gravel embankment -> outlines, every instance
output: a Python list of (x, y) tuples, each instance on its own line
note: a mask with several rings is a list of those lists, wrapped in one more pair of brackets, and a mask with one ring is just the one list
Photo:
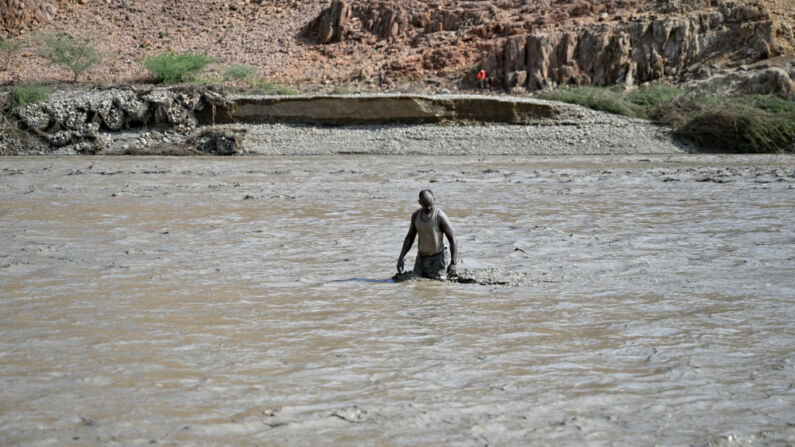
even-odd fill
[(234, 126), (247, 128), (249, 134), (243, 147), (248, 153), (270, 155), (323, 155), (345, 153), (400, 155), (582, 155), (664, 154), (689, 152), (688, 148), (674, 140), (669, 130), (640, 120), (631, 120), (618, 117), (607, 117), (604, 121), (574, 124), (516, 125), (493, 124), (489, 125), (408, 125), (333, 127), (277, 124)]
[[(691, 152), (692, 149), (675, 140), (668, 128), (655, 125), (645, 120), (633, 119), (569, 104), (553, 103), (559, 110), (559, 116), (526, 125), (491, 123), (465, 123), (398, 125), (319, 126), (295, 124), (254, 124), (225, 126), (246, 129), (248, 133), (243, 149), (246, 153), (271, 155), (322, 155), (352, 153), (398, 155), (580, 155), (665, 154)], [(468, 95), (437, 95), (436, 98), (453, 99), (468, 99)], [(499, 97), (498, 100), (548, 102), (514, 97)]]

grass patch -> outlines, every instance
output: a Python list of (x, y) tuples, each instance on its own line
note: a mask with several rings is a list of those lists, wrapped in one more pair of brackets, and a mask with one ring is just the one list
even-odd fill
[(730, 152), (762, 153), (795, 152), (795, 102), (772, 96), (755, 95), (727, 96), (717, 93), (717, 89), (710, 86), (702, 90), (686, 93), (680, 88), (660, 83), (654, 83), (629, 91), (614, 87), (564, 87), (539, 95), (545, 99), (581, 105), (593, 109), (631, 117), (651, 119), (670, 126), (678, 139), (691, 142), (700, 147)]
[(652, 83), (624, 93), (624, 96), (628, 102), (640, 108), (644, 117), (647, 117), (653, 109), (678, 97), (682, 96), (685, 92), (681, 88), (661, 83)]
[(579, 105), (601, 111), (633, 117), (639, 117), (639, 108), (626, 101), (618, 91), (613, 89), (587, 86), (583, 87), (563, 87), (540, 95), (541, 98), (549, 100)]
[(188, 79), (192, 83), (203, 85), (224, 85), (224, 80), (220, 78), (211, 76), (209, 77), (198, 77)]
[(224, 80), (243, 81), (252, 78), (256, 73), (256, 67), (248, 65), (230, 65), (225, 67), (224, 74)]
[(795, 152), (795, 102), (772, 96), (754, 95), (746, 95), (731, 97), (700, 93), (693, 93), (665, 104), (658, 108), (655, 113), (657, 119), (670, 125), (678, 138), (691, 141), (699, 146), (734, 152), (766, 153)]
[(596, 110), (637, 118), (649, 118), (652, 111), (656, 108), (682, 95), (684, 91), (678, 87), (662, 84), (651, 84), (626, 92), (617, 87), (564, 87), (539, 95), (544, 99), (557, 101), (580, 105)]
[(334, 88), (331, 92), (332, 94), (343, 95), (348, 95), (356, 93), (356, 91), (354, 87), (350, 85), (346, 84), (342, 84), (344, 85), (339, 85)]
[(204, 70), (206, 66), (213, 62), (213, 59), (205, 54), (199, 53), (182, 53), (178, 54), (171, 52), (167, 52), (149, 58), (144, 61), (143, 66), (155, 77), (155, 82), (168, 84), (177, 83), (188, 81)]
[(21, 86), (13, 88), (10, 92), (11, 105), (11, 110), (16, 111), (28, 104), (36, 103), (44, 101), (50, 98), (50, 93), (47, 88), (37, 84), (30, 84)]
[(43, 37), (43, 46), (39, 51), (39, 55), (52, 64), (63, 66), (73, 72), (73, 82), (76, 82), (80, 74), (100, 63), (104, 55), (96, 49), (93, 40), (90, 36), (84, 36), (79, 38), (75, 38), (64, 33), (48, 34)]
[(283, 95), (285, 96), (298, 94), (299, 92), (289, 87), (279, 85), (270, 81), (258, 80), (250, 84), (250, 89), (246, 92), (250, 94), (269, 95)]

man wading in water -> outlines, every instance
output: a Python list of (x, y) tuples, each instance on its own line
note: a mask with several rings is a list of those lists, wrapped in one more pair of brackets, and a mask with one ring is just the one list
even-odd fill
[[(410, 228), (404, 240), (403, 246), (397, 264), (398, 275), (404, 272), (404, 257), (412, 247), (416, 235), (419, 234), (418, 251), (413, 271), (414, 275), (434, 279), (444, 279), (446, 270), (448, 279), (456, 276), (457, 248), (454, 231), (445, 213), (435, 206), (433, 193), (427, 189), (419, 192), (419, 203), (423, 207), (412, 214)], [(446, 267), (446, 251), (443, 240), (442, 233), (446, 236), (449, 242), (452, 262)]]

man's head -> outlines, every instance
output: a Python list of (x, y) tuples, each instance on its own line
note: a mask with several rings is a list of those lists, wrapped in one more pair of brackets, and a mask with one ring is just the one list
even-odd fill
[(419, 200), (418, 200), (424, 211), (429, 212), (433, 209), (434, 205), (434, 197), (432, 191), (429, 189), (425, 189), (419, 192), (419, 196)]

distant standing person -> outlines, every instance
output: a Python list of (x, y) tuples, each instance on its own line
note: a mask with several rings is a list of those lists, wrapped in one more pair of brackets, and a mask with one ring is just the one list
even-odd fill
[(486, 74), (484, 69), (480, 69), (477, 75), (477, 78), (479, 83), (479, 87), (481, 92), (484, 90), (485, 84)]
[(382, 89), (385, 87), (386, 83), (386, 75), (383, 69), (384, 68), (380, 68), (378, 74), (379, 83), (379, 87)]
[[(413, 245), (416, 236), (419, 235), (418, 250), (413, 272), (417, 276), (435, 279), (443, 279), (446, 273), (448, 278), (456, 277), (457, 251), (457, 245), (453, 228), (444, 212), (435, 206), (432, 190), (426, 189), (419, 192), (419, 202), (422, 207), (412, 214), (410, 228), (405, 238), (401, 252), (397, 262), (397, 273), (404, 273), (404, 258)], [(448, 267), (446, 264), (446, 251), (442, 234), (447, 237), (450, 247), (451, 261)]]

